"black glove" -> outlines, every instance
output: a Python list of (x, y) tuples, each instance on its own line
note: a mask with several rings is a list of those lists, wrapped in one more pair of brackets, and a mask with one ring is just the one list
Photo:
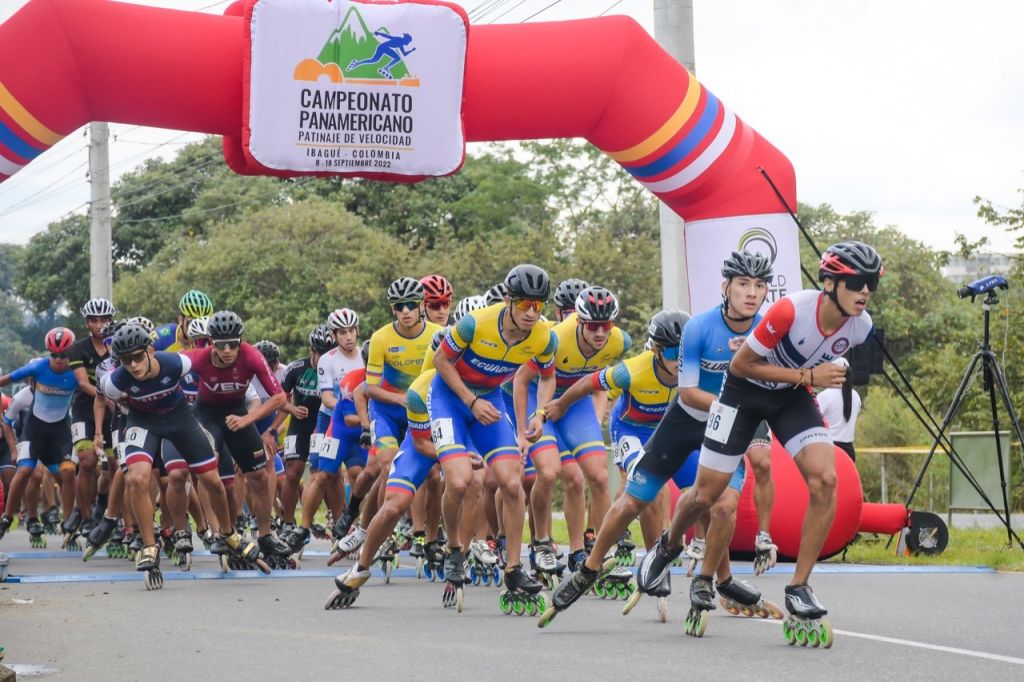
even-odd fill
[(363, 428), (360, 435), (359, 439), (359, 443), (360, 447), (367, 449), (371, 447), (373, 442), (371, 433), (368, 428)]

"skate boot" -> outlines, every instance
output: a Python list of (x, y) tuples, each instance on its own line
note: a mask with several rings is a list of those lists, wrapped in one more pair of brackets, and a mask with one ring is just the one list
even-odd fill
[(778, 547), (774, 544), (770, 535), (765, 531), (758, 531), (754, 544), (755, 554), (753, 565), (755, 575), (760, 575), (776, 565), (778, 554)]
[(29, 535), (30, 543), (30, 547), (42, 549), (46, 547), (46, 538), (44, 534), (45, 528), (36, 517), (30, 517), (26, 523), (26, 529)]
[[(117, 520), (109, 518), (104, 516), (88, 535), (87, 538), (88, 545), (85, 549), (83, 555), (83, 562), (89, 559), (109, 542), (117, 527)], [(111, 555), (108, 550), (108, 557)]]
[(603, 575), (593, 587), (593, 593), (603, 599), (619, 599), (628, 600), (637, 590), (632, 571), (624, 566), (617, 566)]
[(79, 535), (86, 539), (91, 532), (96, 526), (97, 522), (93, 519), (97, 517), (90, 517), (89, 519), (85, 519), (81, 524), (79, 530)]
[(685, 634), (699, 638), (705, 633), (709, 611), (716, 609), (714, 602), (715, 592), (711, 577), (698, 575), (691, 581), (690, 592), (691, 607), (684, 622), (684, 630)]
[(508, 566), (507, 557), (507, 538), (503, 535), (499, 535), (495, 540), (495, 546), (492, 548), (495, 554), (498, 558), (498, 565), (503, 569)]
[(132, 524), (130, 532), (126, 531), (125, 540), (127, 547), (127, 558), (133, 562), (136, 561), (137, 557), (143, 546), (143, 542), (138, 525)]
[(175, 532), (173, 536), (174, 543), (173, 550), (174, 555), (177, 559), (176, 564), (184, 571), (190, 571), (192, 564), (192, 554), (193, 550), (192, 537), (192, 533), (190, 529), (186, 528)]
[(278, 570), (297, 569), (297, 563), (291, 557), (293, 551), (291, 545), (285, 542), (273, 532), (263, 536), (258, 539), (258, 547), (271, 569)]
[(444, 580), (445, 576), (444, 567), (444, 549), (439, 540), (434, 540), (426, 543), (424, 547), (425, 552), (423, 570), (424, 576), (431, 582)]
[(298, 555), (302, 552), (305, 546), (310, 540), (311, 529), (307, 529), (303, 527), (299, 526), (291, 529), (283, 531), (281, 535), (281, 539), (288, 544), (291, 550), (292, 554)]
[(399, 544), (394, 534), (386, 538), (373, 561), (380, 562), (380, 567), (385, 576), (385, 583), (389, 585), (394, 568), (395, 570), (399, 565), (398, 557), (399, 553)]
[(549, 587), (553, 590), (557, 589), (558, 583), (562, 576), (563, 571), (559, 569), (559, 563), (555, 553), (551, 540), (539, 542), (534, 544), (535, 559), (532, 561), (537, 579), (544, 585)]
[(4, 537), (10, 528), (13, 523), (12, 517), (6, 516), (0, 516), (0, 540)]
[(339, 540), (327, 563), (330, 566), (342, 559), (350, 556), (358, 551), (365, 540), (367, 534), (365, 529), (357, 523), (350, 533)]
[(685, 555), (684, 559), (687, 564), (687, 577), (693, 577), (696, 568), (703, 559), (705, 554), (705, 539), (694, 537), (685, 551)]
[(460, 548), (449, 548), (444, 560), (444, 578), (446, 582), (442, 598), (442, 605), (446, 608), (454, 606), (457, 612), (461, 613), (463, 609), (465, 574), (465, 557)]
[(336, 588), (331, 594), (325, 604), (325, 610), (331, 610), (350, 607), (359, 596), (359, 588), (367, 582), (371, 575), (368, 569), (360, 569), (358, 565), (353, 565), (347, 572), (336, 577), (335, 582)]
[(592, 527), (585, 530), (583, 538), (584, 545), (584, 549), (588, 555), (592, 553), (594, 545), (596, 541), (596, 532)]
[(789, 616), (784, 620), (783, 631), (787, 644), (794, 645), (830, 648), (834, 641), (833, 629), (830, 621), (823, 618), (828, 612), (817, 599), (809, 585), (792, 586), (788, 585), (785, 589), (786, 599), (785, 603)]
[(635, 606), (640, 599), (641, 593), (656, 597), (659, 617), (663, 623), (667, 621), (667, 598), (671, 593), (671, 579), (670, 567), (682, 552), (682, 547), (673, 549), (668, 547), (668, 534), (666, 530), (655, 545), (644, 557), (637, 572), (637, 584), (638, 590), (632, 594), (623, 610), (623, 615), (627, 615)]
[(44, 525), (44, 530), (47, 535), (57, 535), (59, 532), (61, 521), (61, 516), (60, 511), (57, 506), (52, 506), (42, 513), (42, 521)]
[(61, 530), (63, 534), (63, 538), (61, 548), (70, 551), (80, 551), (81, 549), (77, 539), (80, 528), (82, 524), (82, 517), (78, 509), (75, 507), (70, 515), (61, 525)]
[(783, 620), (783, 613), (780, 607), (772, 602), (763, 600), (760, 592), (747, 583), (731, 576), (724, 582), (716, 582), (716, 588), (720, 596), (720, 602), (723, 608), (732, 615), (742, 615), (748, 617), (771, 618), (778, 620)]
[(635, 551), (636, 546), (632, 541), (630, 532), (628, 529), (619, 540), (614, 555), (620, 566), (625, 566), (630, 567), (634, 565), (636, 560)]
[(411, 519), (407, 516), (403, 516), (399, 521), (395, 529), (395, 540), (400, 550), (410, 550), (413, 532)]
[(149, 591), (161, 589), (163, 585), (163, 577), (159, 567), (160, 559), (160, 547), (155, 544), (143, 547), (139, 553), (136, 563), (136, 570), (145, 573), (144, 579), (146, 590)]
[(161, 528), (157, 536), (157, 542), (161, 546), (165, 556), (172, 561), (175, 566), (179, 565), (179, 561), (177, 556), (174, 551), (175, 547), (174, 530), (169, 527), (165, 528)]
[(314, 537), (319, 540), (332, 540), (334, 539), (323, 524), (316, 523), (312, 523), (309, 530)]
[(414, 535), (412, 544), (409, 551), (409, 556), (416, 561), (416, 574), (417, 580), (424, 577), (423, 571), (425, 560), (425, 546), (427, 541), (424, 533), (420, 535)]
[(348, 535), (353, 523), (355, 520), (355, 516), (349, 512), (347, 508), (341, 512), (341, 514), (332, 529), (333, 535), (336, 540), (340, 541)]
[(490, 544), (486, 541), (477, 539), (470, 542), (469, 562), (470, 560), (469, 579), (475, 585), (489, 586), (492, 582), (497, 587), (501, 581), (501, 570), (498, 566), (498, 558), (492, 550)]
[(499, 606), (503, 614), (508, 615), (512, 613), (520, 616), (525, 614), (531, 616), (539, 615), (545, 612), (547, 605), (545, 598), (540, 593), (544, 586), (525, 571), (521, 565), (516, 565), (505, 571), (504, 579), (504, 589), (499, 596)]
[(203, 545), (205, 550), (210, 551), (214, 540), (214, 534), (211, 528), (208, 526), (201, 530), (197, 530), (197, 534)]
[(118, 522), (106, 546), (107, 558), (114, 558), (123, 559), (127, 558), (128, 552), (127, 547), (124, 541), (125, 531), (122, 524)]
[(255, 568), (266, 574), (270, 574), (270, 568), (264, 560), (256, 543), (247, 540), (240, 534), (236, 532), (230, 536), (222, 539), (223, 548), (216, 543), (211, 548), (212, 553), (219, 554), (222, 571), (226, 573), (229, 569), (234, 570), (251, 570)]
[(616, 567), (616, 559), (612, 558), (605, 561), (600, 571), (592, 571), (582, 564), (578, 570), (563, 580), (553, 594), (551, 605), (543, 613), (538, 623), (538, 627), (542, 628), (547, 626), (560, 612), (566, 610), (582, 596), (591, 590), (602, 575)]
[(567, 567), (570, 573), (574, 573), (578, 571), (589, 555), (588, 551), (584, 548), (570, 553), (567, 563)]

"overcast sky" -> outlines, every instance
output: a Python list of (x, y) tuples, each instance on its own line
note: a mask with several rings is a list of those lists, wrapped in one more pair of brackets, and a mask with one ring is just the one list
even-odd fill
[[(1014, 238), (979, 221), (971, 198), (979, 194), (1003, 206), (1021, 206), (1019, 188), (1024, 187), (1024, 43), (1019, 36), (1024, 20), (1024, 2), (977, 0), (971, 3), (864, 0), (843, 3), (808, 0), (694, 0), (696, 63), (699, 80), (791, 159), (796, 171), (799, 200), (813, 204), (828, 202), (841, 211), (872, 210), (880, 223), (897, 225), (911, 236), (939, 248), (951, 248), (956, 230), (971, 237), (990, 236), (993, 250), (1009, 250)], [(0, 240), (22, 242), (72, 210), (83, 211), (88, 198), (86, 139), (78, 130), (0, 187)], [(611, 7), (612, 14), (628, 14), (652, 31), (654, 0), (559, 0), (511, 0), (464, 0), (463, 7), (482, 12), (481, 23), (512, 22), (553, 20), (594, 16)], [(129, 126), (113, 126), (117, 139), (111, 146), (112, 180), (152, 155), (169, 156), (196, 135)], [(213, 5), (213, 0), (145, 0), (139, 3), (193, 10)], [(0, 22), (24, 4), (24, 0), (0, 0)], [(205, 11), (222, 12), (226, 1)]]

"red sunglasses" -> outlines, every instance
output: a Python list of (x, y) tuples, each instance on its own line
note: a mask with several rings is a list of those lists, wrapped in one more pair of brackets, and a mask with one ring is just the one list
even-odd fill
[(584, 322), (583, 324), (588, 331), (595, 332), (601, 330), (607, 331), (611, 330), (615, 323), (611, 321), (605, 321), (603, 322)]

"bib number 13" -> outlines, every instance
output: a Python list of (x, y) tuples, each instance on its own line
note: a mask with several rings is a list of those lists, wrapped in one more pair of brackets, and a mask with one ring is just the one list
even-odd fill
[(705, 437), (718, 443), (725, 444), (728, 442), (737, 414), (737, 409), (733, 407), (727, 406), (715, 401), (711, 406), (705, 432)]

